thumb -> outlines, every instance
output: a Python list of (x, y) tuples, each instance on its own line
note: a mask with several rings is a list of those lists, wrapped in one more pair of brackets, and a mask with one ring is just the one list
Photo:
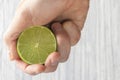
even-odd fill
[(26, 28), (31, 25), (31, 23), (30, 19), (31, 19), (30, 15), (29, 15), (27, 10), (23, 4), (24, 4), (22, 1), (22, 4), (20, 4), (19, 8), (18, 8), (16, 13), (12, 21), (4, 35), (4, 41), (6, 44), (8, 48), (10, 55), (10, 59), (12, 60), (20, 58), (19, 57), (17, 53), (16, 47), (17, 39), (20, 33)]
[(12, 60), (17, 59), (20, 57), (18, 56), (16, 47), (17, 39), (20, 33), (25, 29), (32, 25), (43, 25), (47, 24), (57, 17), (57, 16), (61, 14), (64, 9), (65, 5), (65, 2), (66, 0), (65, 1), (61, 0), (56, 0), (58, 1), (54, 0), (52, 1), (46, 0), (24, 0), (26, 1), (22, 2), (17, 10), (14, 18), (13, 19), (13, 20), (8, 28), (8, 29), (5, 34), (4, 36), (4, 40), (7, 46), (8, 46), (9, 52), (12, 54), (10, 55), (12, 58)]

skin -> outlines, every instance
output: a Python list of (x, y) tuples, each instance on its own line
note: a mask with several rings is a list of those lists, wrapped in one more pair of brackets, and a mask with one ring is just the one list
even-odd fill
[[(85, 22), (85, 18), (86, 19), (89, 6), (89, 0), (22, 0), (19, 5), (17, 9), (16, 13), (9, 27), (4, 36), (4, 40), (6, 44), (8, 47), (10, 56), (10, 60), (14, 60), (20, 69), (25, 72), (31, 75), (35, 75), (44, 72), (51, 72), (55, 71), (57, 67), (60, 62), (64, 62), (68, 59), (70, 51), (71, 46), (75, 45), (79, 40), (80, 38), (80, 34)], [(37, 64), (29, 65), (22, 61), (18, 55), (16, 48), (16, 45), (17, 39), (22, 31), (32, 25), (49, 25), (54, 33), (56, 37), (57, 41), (58, 49), (57, 51), (50, 54), (47, 59), (45, 63), (45, 65)], [(51, 27), (50, 25), (51, 23)]]

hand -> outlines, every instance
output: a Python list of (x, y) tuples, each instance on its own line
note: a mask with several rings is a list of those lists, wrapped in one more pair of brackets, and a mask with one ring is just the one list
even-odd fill
[[(32, 75), (34, 74), (38, 74), (42, 72), (51, 72), (55, 71), (59, 63), (67, 60), (69, 56), (71, 46), (75, 45), (79, 40), (80, 36), (80, 33), (84, 25), (84, 24), (87, 14), (89, 6), (89, 0), (22, 0), (19, 5), (14, 18), (12, 22), (9, 27), (4, 36), (5, 43), (6, 43), (9, 49), (10, 53), (10, 59), (16, 61), (16, 63), (20, 69), (27, 73)], [(45, 65), (37, 64), (29, 65), (22, 61), (18, 55), (16, 48), (16, 45), (17, 39), (22, 31), (32, 25), (43, 25), (50, 24), (52, 21), (52, 25), (50, 26), (54, 33), (57, 39), (58, 49), (57, 51), (50, 54), (47, 59), (45, 63)]]

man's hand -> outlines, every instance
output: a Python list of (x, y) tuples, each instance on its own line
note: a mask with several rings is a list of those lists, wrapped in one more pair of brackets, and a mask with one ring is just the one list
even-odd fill
[[(9, 49), (10, 53), (10, 59), (16, 61), (16, 63), (20, 69), (29, 74), (33, 75), (38, 74), (42, 72), (51, 72), (55, 71), (59, 63), (67, 60), (69, 56), (71, 46), (75, 45), (79, 40), (80, 36), (80, 33), (84, 25), (84, 24), (87, 14), (89, 6), (89, 0), (22, 0), (19, 5), (14, 18), (8, 29), (5, 34), (4, 39)], [(16, 48), (17, 39), (22, 31), (30, 26), (35, 25), (48, 25), (51, 24), (51, 26), (50, 26), (56, 37), (57, 41), (58, 49), (57, 51), (50, 54), (47, 59), (45, 63), (45, 65), (37, 64), (29, 65), (22, 61), (18, 55)]]

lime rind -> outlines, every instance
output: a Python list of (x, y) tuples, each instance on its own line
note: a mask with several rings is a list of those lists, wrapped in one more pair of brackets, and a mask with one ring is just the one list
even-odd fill
[[(51, 30), (43, 26), (33, 26), (29, 28), (28, 28), (21, 33), (18, 39), (17, 44), (17, 48), (18, 54), (23, 61), (29, 64), (44, 64), (46, 59), (50, 53), (54, 52), (55, 50), (56, 52), (56, 47), (57, 47), (56, 43), (56, 39), (54, 35)], [(43, 45), (39, 45), (38, 49), (39, 52), (36, 52), (37, 50), (37, 49), (32, 48), (38, 45), (36, 43), (35, 46), (33, 45), (36, 41), (40, 42), (44, 43), (44, 45), (42, 46)], [(50, 41), (49, 41), (45, 39), (47, 34), (48, 35), (53, 39)], [(42, 35), (43, 38), (38, 38), (41, 36), (38, 34), (37, 33), (43, 34)], [(25, 38), (26, 36), (29, 37), (33, 38), (30, 40), (28, 39), (30, 38)], [(31, 53), (31, 51), (32, 49), (32, 52), (35, 52), (37, 53), (38, 54)], [(40, 32), (41, 28), (42, 30), (43, 33)], [(27, 53), (28, 54), (23, 54), (23, 53)], [(28, 45), (29, 43), (29, 47), (27, 47)], [(41, 52), (44, 52), (42, 53), (38, 53)], [(43, 42), (48, 42), (46, 43)], [(36, 37), (37, 35), (37, 39)], [(34, 51), (35, 49), (36, 51)], [(27, 34), (28, 33), (30, 34)], [(51, 44), (52, 43), (54, 44)]]

